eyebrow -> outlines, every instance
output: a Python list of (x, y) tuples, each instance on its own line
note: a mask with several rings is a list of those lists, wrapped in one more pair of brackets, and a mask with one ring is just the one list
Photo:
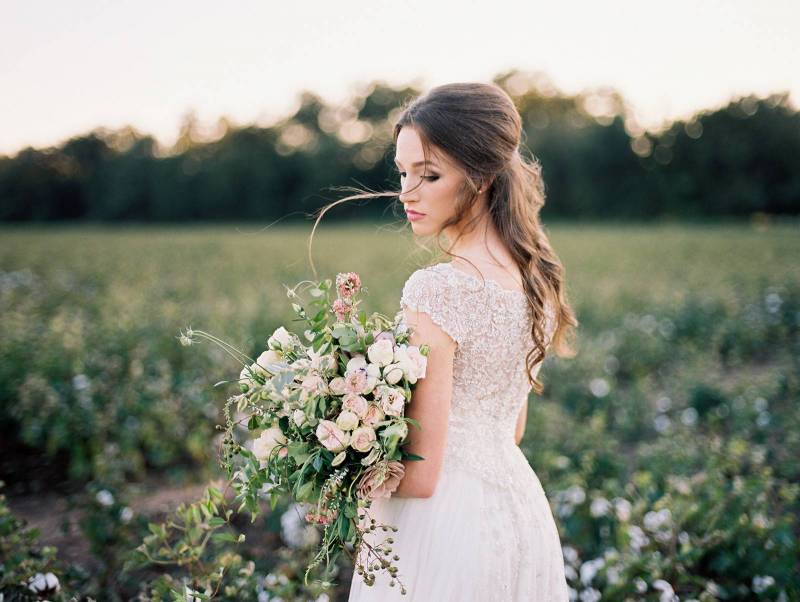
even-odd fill
[[(428, 163), (437, 168), (437, 164), (431, 161), (418, 161), (414, 163), (413, 162), (412, 167), (415, 167), (423, 165), (426, 163)], [(401, 165), (395, 157), (394, 161), (396, 165), (401, 166)]]

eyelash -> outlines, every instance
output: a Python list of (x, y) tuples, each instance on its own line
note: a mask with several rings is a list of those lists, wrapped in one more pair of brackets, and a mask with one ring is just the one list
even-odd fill
[[(431, 176), (423, 176), (423, 178), (427, 180), (432, 182), (437, 180), (439, 177), (438, 175), (435, 175)], [(401, 177), (405, 177), (404, 172), (398, 172), (399, 176)]]

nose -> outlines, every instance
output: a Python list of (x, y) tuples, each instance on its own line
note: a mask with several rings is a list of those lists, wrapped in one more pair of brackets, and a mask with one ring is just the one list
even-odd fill
[(406, 178), (406, 180), (401, 186), (402, 191), (399, 196), (400, 201), (404, 203), (412, 200), (416, 200), (418, 191), (422, 182), (419, 182), (415, 185), (411, 185), (409, 182), (410, 178)]

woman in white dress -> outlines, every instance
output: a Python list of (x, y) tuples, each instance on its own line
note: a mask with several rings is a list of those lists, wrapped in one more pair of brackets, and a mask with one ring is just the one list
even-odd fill
[(424, 601), (563, 602), (569, 598), (559, 535), (543, 487), (518, 445), (525, 430), (528, 393), (543, 391), (536, 377), (548, 349), (568, 358), (575, 354), (566, 341), (567, 331), (578, 324), (564, 294), (563, 269), (538, 221), (544, 197), (540, 166), (520, 155), (521, 118), (510, 97), (498, 86), (476, 83), (440, 85), (405, 108), (393, 131), (402, 191), (400, 195), (415, 236), (447, 239), (443, 251), (454, 259), (416, 270), (404, 284), (401, 301), (404, 319), (412, 331), (411, 345), (430, 344), (426, 377), (419, 381), (405, 413), (420, 422), (422, 429), (411, 428), (406, 450), (425, 459), (404, 461), (405, 474), (391, 497), (373, 500), (368, 517), (398, 528), (387, 533), (379, 529), (365, 536), (375, 545), (392, 537), (391, 554), (398, 571), (394, 579), (384, 570), (355, 571), (348, 602), (403, 600)]

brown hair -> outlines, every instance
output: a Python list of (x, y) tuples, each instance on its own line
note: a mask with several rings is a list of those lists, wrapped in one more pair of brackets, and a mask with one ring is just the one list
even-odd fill
[[(579, 324), (566, 297), (563, 266), (553, 250), (539, 219), (539, 213), (546, 199), (539, 160), (522, 157), (519, 148), (522, 132), (522, 120), (512, 100), (506, 92), (494, 84), (474, 83), (452, 83), (435, 87), (426, 94), (414, 99), (405, 107), (394, 126), (393, 139), (394, 143), (403, 127), (413, 127), (421, 139), (425, 159), (439, 151), (444, 152), (464, 171), (465, 178), (456, 195), (453, 214), (435, 235), (440, 250), (451, 257), (455, 256), (441, 245), (441, 234), (448, 227), (457, 225), (460, 233), (468, 230), (481, 215), (468, 222), (472, 208), (479, 198), (477, 190), (488, 184), (487, 201), (491, 221), (520, 271), (532, 318), (532, 335), (534, 347), (526, 358), (529, 381), (535, 393), (541, 394), (544, 386), (532, 375), (535, 364), (544, 359), (549, 346), (561, 357), (574, 357), (576, 353), (567, 340), (568, 334)], [(313, 230), (326, 211), (344, 201), (380, 196), (400, 196), (398, 191), (352, 195), (321, 208)], [(551, 306), (555, 328), (551, 340), (546, 339), (545, 305)]]

